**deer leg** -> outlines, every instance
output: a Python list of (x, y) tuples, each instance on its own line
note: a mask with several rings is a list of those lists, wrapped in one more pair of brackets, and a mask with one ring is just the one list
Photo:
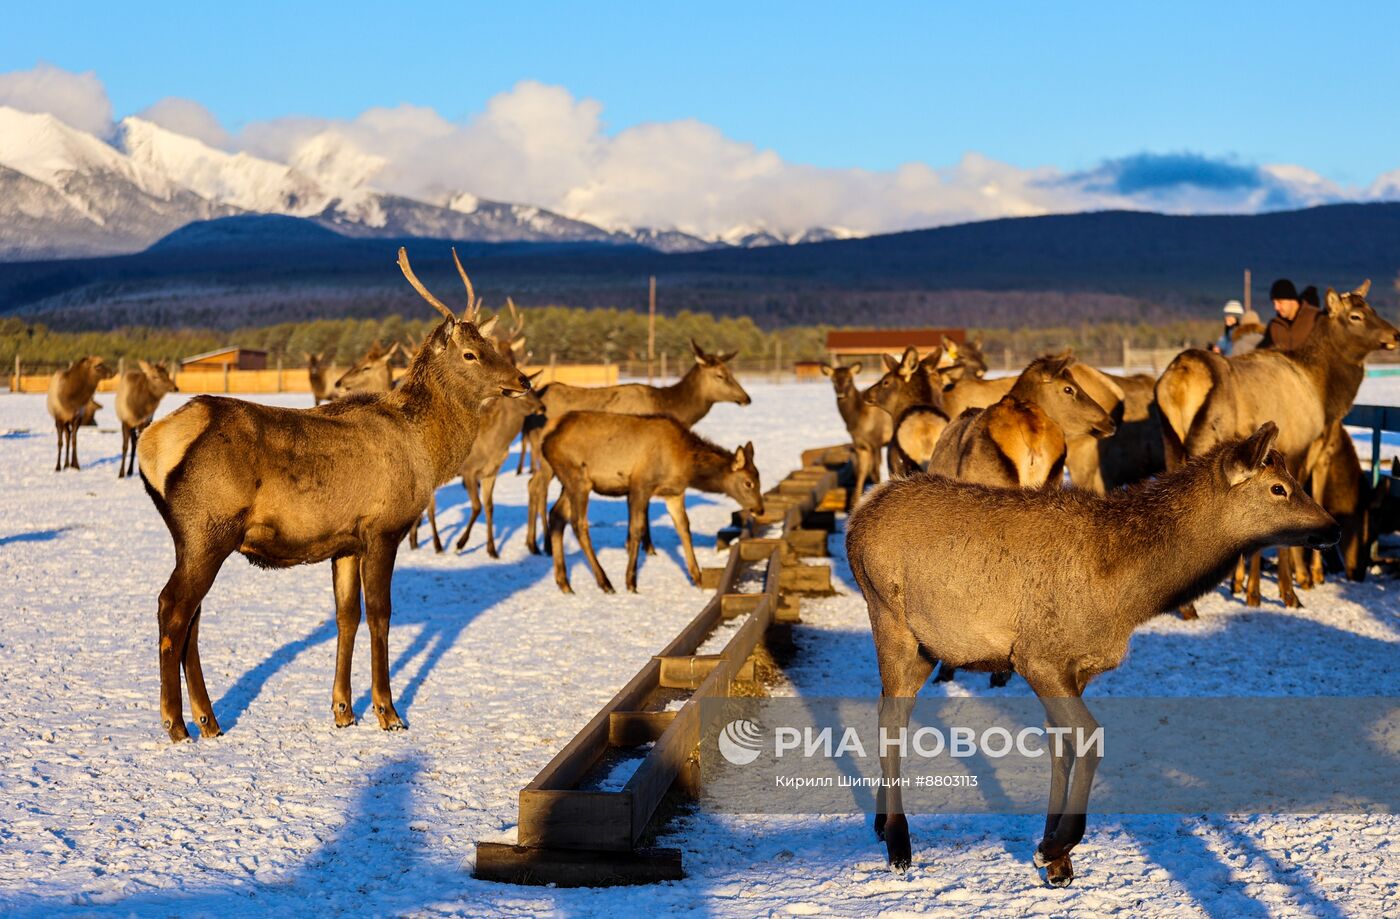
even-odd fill
[(144, 425), (132, 429), (131, 440), (131, 449), (129, 463), (127, 470), (127, 477), (135, 476), (137, 458), (136, 451), (139, 440), (148, 425)]
[(360, 558), (354, 555), (341, 555), (332, 559), (333, 584), (336, 607), (337, 635), (336, 661), (332, 697), (332, 711), (336, 727), (350, 726), (356, 723), (351, 694), (351, 670), (355, 640), (362, 614), (360, 568)]
[(855, 478), (850, 491), (847, 496), (846, 507), (847, 513), (853, 509), (863, 494), (865, 484), (870, 475), (872, 460), (868, 447), (862, 444), (854, 444), (855, 460)]
[[(125, 422), (122, 422), (122, 446), (117, 475), (119, 479), (124, 478), (126, 474), (128, 443), (131, 438), (132, 430)], [(134, 444), (132, 451), (134, 454)]]
[(643, 521), (642, 540), (642, 546), (647, 555), (655, 557), (658, 553), (652, 540), (649, 513), (648, 513)]
[(486, 477), (481, 486), (483, 492), (482, 499), (485, 509), (485, 525), (487, 537), (487, 553), (490, 558), (496, 559), (500, 557), (494, 536), (494, 486), (497, 476), (495, 472)]
[[(540, 554), (541, 550), (536, 541), (536, 519), (540, 520), (547, 535), (551, 525), (546, 517), (546, 506), (548, 502), (548, 486), (554, 472), (546, 459), (541, 456), (538, 470), (532, 474), (528, 487), (527, 528), (527, 547), (531, 554)], [(549, 551), (554, 542), (547, 537), (545, 551)]]
[(81, 468), (79, 462), (76, 444), (76, 441), (81, 419), (81, 412), (69, 422), (70, 430), (69, 436), (70, 466), (76, 470)]
[[(934, 662), (922, 654), (914, 637), (907, 626), (890, 629), (876, 627), (876, 651), (882, 686), (878, 717), (881, 736), (887, 738), (900, 737), (906, 732), (917, 694), (932, 672)], [(885, 840), (889, 864), (896, 870), (906, 870), (911, 863), (912, 853), (907, 821), (902, 802), (902, 792), (898, 784), (901, 769), (902, 751), (898, 743), (881, 744), (880, 756), (882, 781), (877, 793), (877, 806), (873, 825), (878, 838)], [(885, 622), (894, 619), (893, 610), (871, 611), (872, 622)]]
[(1067, 886), (1075, 877), (1069, 853), (1082, 840), (1087, 824), (1087, 806), (1094, 775), (1102, 756), (1100, 744), (1092, 740), (1100, 727), (1083, 702), (1077, 682), (1065, 676), (1032, 671), (1025, 674), (1045, 709), (1050, 727), (1069, 729), (1069, 734), (1060, 734), (1051, 739), (1052, 771), (1051, 793), (1047, 814), (1046, 832), (1035, 853), (1034, 864), (1047, 869), (1047, 882), (1053, 886)]
[(700, 586), (700, 569), (694, 552), (691, 532), (685, 505), (685, 497), (683, 493), (665, 499), (665, 504), (679, 536), (686, 561), (688, 573), (692, 582), (696, 586)]
[(159, 597), (158, 610), (160, 688), (160, 707), (163, 724), (173, 742), (188, 740), (190, 735), (184, 722), (180, 677), (181, 665), (185, 657), (188, 636), (195, 614), (214, 579), (224, 556), (206, 552), (191, 552), (186, 546), (184, 552), (177, 551), (177, 563)]
[(1259, 607), (1262, 601), (1261, 594), (1262, 570), (1262, 553), (1257, 551), (1250, 556), (1249, 571), (1245, 602), (1248, 607)]
[(464, 549), (468, 541), (473, 527), (482, 509), (481, 499), (479, 493), (479, 482), (475, 479), (468, 480), (464, 475), (463, 484), (471, 504), (471, 513), (464, 529), (456, 544), (455, 549), (459, 552)]
[(639, 545), (648, 515), (649, 496), (640, 487), (629, 490), (628, 501), (629, 521), (627, 543), (627, 565), (625, 577), (626, 588), (630, 592), (637, 593), (637, 565)]
[(360, 561), (361, 579), (365, 602), (365, 612), (371, 638), (372, 702), (381, 728), (385, 730), (398, 730), (406, 727), (394, 707), (390, 688), (388, 650), (387, 642), (391, 615), (391, 582), (398, 540), (381, 538), (377, 543), (370, 543)]
[[(1324, 553), (1321, 549), (1308, 550), (1308, 558), (1310, 578), (1314, 585), (1321, 585), (1325, 583)], [(1346, 558), (1344, 552), (1343, 557), (1345, 569), (1349, 569)]]
[(1242, 554), (1238, 559), (1232, 576), (1230, 590), (1232, 596), (1238, 596), (1244, 588), (1244, 583), (1246, 575), (1245, 558)]
[(418, 530), (422, 523), (422, 515), (420, 514), (415, 520), (408, 534), (409, 544), (410, 550), (417, 550), (419, 547)]
[(1303, 606), (1294, 589), (1293, 578), (1293, 558), (1292, 547), (1283, 546), (1278, 548), (1278, 569), (1277, 576), (1281, 600), (1286, 608), (1295, 608)]
[(591, 534), (587, 516), (587, 510), (591, 486), (577, 489), (570, 499), (574, 532), (583, 550), (600, 589), (609, 594), (616, 592), (597, 558), (591, 539)]
[(186, 642), (184, 657), (184, 670), (190, 697), (191, 709), (201, 734), (206, 739), (222, 736), (222, 731), (215, 717), (203, 675), (198, 646), (198, 633), (202, 610), (202, 603), (194, 610)]
[(57, 455), (55, 468), (54, 472), (61, 472), (63, 468), (64, 452), (64, 440), (66, 427), (64, 423), (56, 421), (55, 423), (57, 443)]
[(444, 547), (442, 543), (436, 522), (436, 496), (435, 490), (428, 504), (427, 511), (433, 542), (435, 552), (440, 554), (444, 551)]
[(943, 661), (933, 682), (941, 683), (952, 682), (955, 678), (957, 669), (944, 662)]
[(566, 521), (566, 515), (571, 515), (572, 509), (569, 505), (567, 492), (563, 492), (550, 510), (549, 514), (547, 534), (553, 560), (554, 573), (557, 586), (565, 593), (573, 593), (568, 577), (563, 548), (563, 533)]

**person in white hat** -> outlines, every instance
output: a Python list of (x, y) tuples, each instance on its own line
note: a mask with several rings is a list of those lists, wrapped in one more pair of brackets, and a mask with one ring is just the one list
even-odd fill
[(1232, 299), (1226, 303), (1223, 309), (1224, 317), (1224, 328), (1221, 336), (1217, 341), (1217, 346), (1221, 354), (1228, 356), (1232, 353), (1233, 345), (1232, 334), (1239, 324), (1244, 312), (1243, 305), (1237, 300)]

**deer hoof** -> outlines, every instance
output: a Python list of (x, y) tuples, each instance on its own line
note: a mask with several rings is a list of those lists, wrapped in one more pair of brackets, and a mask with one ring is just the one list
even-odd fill
[(609, 581), (604, 583), (600, 584), (600, 589), (606, 594), (615, 594), (616, 592), (614, 587)]
[(332, 709), (335, 726), (341, 728), (352, 726), (357, 723), (357, 719), (352, 708), (348, 702), (338, 702), (333, 705)]
[(884, 831), (888, 860), (892, 869), (896, 871), (905, 871), (911, 866), (912, 856), (907, 820), (902, 814), (887, 815)]
[(166, 719), (163, 724), (168, 733), (172, 743), (192, 742), (192, 739), (183, 720), (176, 720)]
[(200, 733), (203, 738), (208, 739), (220, 737), (223, 733), (215, 717), (211, 714), (198, 717), (197, 721)]
[(1068, 853), (1053, 860), (1048, 860), (1037, 850), (1035, 861), (1037, 868), (1044, 868), (1046, 872), (1046, 881), (1049, 886), (1056, 887), (1068, 887), (1074, 879), (1074, 873), (1070, 857)]
[(1188, 604), (1179, 608), (1178, 613), (1181, 619), (1185, 621), (1197, 620), (1199, 617), (1194, 604)]
[(406, 726), (392, 706), (376, 706), (376, 713), (382, 730), (389, 731), (394, 731), (405, 730)]

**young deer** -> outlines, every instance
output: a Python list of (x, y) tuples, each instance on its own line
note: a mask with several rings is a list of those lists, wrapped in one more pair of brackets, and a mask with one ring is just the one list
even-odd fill
[(889, 413), (864, 401), (862, 391), (856, 386), (855, 379), (862, 366), (859, 361), (849, 366), (821, 364), (822, 373), (832, 379), (839, 411), (851, 437), (856, 457), (855, 482), (848, 495), (847, 510), (864, 491), (866, 482), (878, 483), (881, 479), (879, 469), (881, 452), (893, 437), (893, 420)]
[(47, 408), (55, 423), (57, 439), (57, 454), (55, 473), (67, 468), (80, 469), (76, 445), (77, 431), (100, 382), (116, 375), (100, 356), (88, 356), (74, 361), (69, 367), (55, 372), (51, 379), (47, 393)]
[(1155, 399), (1155, 378), (1146, 374), (1125, 377), (1112, 375), (1085, 364), (1075, 363), (1069, 369), (1077, 384), (1113, 418), (1118, 427), (1112, 437), (1102, 439), (1089, 435), (1068, 438), (1066, 467), (1075, 486), (1103, 493), (1144, 479), (1164, 469), (1161, 421)]
[(386, 351), (376, 346), (335, 381), (328, 398), (340, 398), (353, 393), (387, 393), (394, 388), (392, 360), (403, 349), (400, 343), (396, 342)]
[[(494, 533), (494, 485), (512, 444), (521, 432), (524, 421), (531, 414), (542, 411), (543, 407), (537, 393), (533, 391), (517, 399), (491, 399), (483, 406), (480, 432), (461, 470), (463, 484), (472, 505), (471, 515), (455, 547), (458, 553), (465, 548), (474, 525), (484, 506), (488, 557), (499, 558)], [(436, 541), (435, 516), (430, 505), (430, 516)], [(529, 377), (533, 384), (543, 371), (539, 371)], [(522, 437), (521, 443), (523, 451), (525, 442)]]
[[(116, 413), (122, 425), (122, 452), (118, 468), (118, 478), (135, 474), (137, 440), (149, 425), (162, 398), (169, 393), (179, 391), (164, 362), (153, 364), (144, 361), (138, 361), (139, 369), (125, 371), (119, 380), (115, 403)], [(130, 458), (128, 461), (128, 444), (130, 448)]]
[[(1230, 441), (1154, 480), (1103, 496), (1078, 489), (1000, 490), (925, 474), (893, 481), (874, 490), (849, 518), (847, 543), (850, 566), (868, 604), (881, 680), (880, 730), (891, 737), (907, 726), (913, 701), (938, 659), (961, 669), (1014, 670), (1025, 678), (1041, 701), (1051, 726), (1092, 731), (1099, 727), (1080, 698), (1090, 680), (1122, 663), (1135, 628), (1212, 588), (1240, 554), (1271, 544), (1325, 545), (1337, 541), (1338, 525), (1300, 488), (1274, 444), (1279, 430), (1269, 422), (1245, 441)], [(1078, 759), (1052, 748), (1051, 794), (1044, 834), (1034, 857), (1053, 886), (1072, 881), (1071, 851), (1083, 837), (1097, 753)], [(901, 870), (910, 864), (911, 850), (900, 790), (898, 745), (891, 744), (880, 760), (885, 783), (879, 792), (874, 830), (885, 840), (890, 864)]]
[(744, 511), (763, 514), (764, 503), (751, 442), (732, 453), (699, 437), (675, 419), (664, 415), (627, 415), (588, 411), (568, 413), (542, 442), (543, 458), (561, 480), (562, 492), (549, 513), (549, 529), (556, 583), (564, 593), (572, 593), (563, 556), (563, 528), (569, 521), (601, 589), (608, 594), (615, 592), (593, 549), (587, 518), (589, 493), (627, 497), (629, 517), (626, 589), (635, 592), (637, 554), (645, 527), (651, 497), (662, 496), (679, 535), (692, 582), (699, 585), (700, 577), (685, 508), (686, 488), (730, 495)]
[[(1280, 425), (1280, 448), (1295, 475), (1302, 475), (1309, 450), (1350, 408), (1364, 376), (1365, 357), (1378, 349), (1395, 350), (1400, 344), (1400, 331), (1380, 317), (1365, 301), (1371, 283), (1367, 280), (1357, 290), (1339, 295), (1328, 288), (1325, 313), (1319, 317), (1307, 341), (1295, 351), (1256, 350), (1231, 359), (1202, 350), (1187, 350), (1173, 360), (1156, 384), (1157, 402), (1161, 413), (1167, 468), (1174, 468), (1229, 437), (1237, 436), (1268, 420)], [(1291, 553), (1279, 552), (1279, 592), (1286, 608), (1300, 605), (1293, 587)], [(1250, 581), (1245, 603), (1253, 607), (1260, 605), (1260, 559), (1254, 556), (1250, 563)], [(1182, 617), (1195, 618), (1194, 609), (1183, 608)]]
[(865, 403), (883, 410), (892, 418), (893, 432), (889, 445), (889, 468), (892, 475), (907, 475), (925, 468), (949, 420), (943, 408), (942, 393), (945, 380), (938, 366), (943, 356), (942, 348), (936, 349), (921, 360), (916, 349), (909, 346), (899, 360), (883, 354), (886, 373), (867, 390), (862, 397)]
[[(530, 426), (530, 435), (536, 455), (541, 461), (528, 486), (529, 502), (527, 544), (536, 555), (540, 551), (536, 544), (536, 518), (544, 522), (549, 485), (554, 475), (539, 448), (540, 442), (566, 414), (576, 411), (598, 411), (628, 415), (666, 414), (688, 429), (704, 418), (715, 403), (732, 402), (746, 407), (752, 400), (727, 365), (738, 353), (709, 354), (691, 340), (696, 362), (677, 383), (663, 387), (632, 383), (599, 387), (581, 387), (552, 382), (541, 389), (541, 397), (546, 409), (543, 425)], [(649, 534), (643, 541), (651, 552)]]
[(305, 358), (307, 362), (307, 369), (310, 388), (313, 395), (314, 405), (319, 406), (322, 402), (329, 401), (333, 398), (331, 385), (327, 380), (327, 373), (334, 368), (324, 364), (324, 354), (303, 352)]
[[(418, 281), (402, 248), (397, 262), (408, 281), (443, 317), (393, 392), (344, 398), (307, 410), (272, 407), (229, 398), (200, 396), (150, 427), (136, 447), (142, 480), (174, 538), (176, 565), (159, 598), (161, 716), (172, 741), (188, 740), (181, 699), (180, 669), (183, 664), (195, 718), (204, 737), (220, 734), (203, 678), (197, 649), (202, 601), (227, 556), (238, 551), (257, 566), (276, 568), (331, 560), (338, 632), (332, 708), (337, 727), (355, 723), (350, 690), (351, 656), (361, 614), (361, 594), (371, 635), (372, 701), (382, 729), (403, 728), (391, 697), (387, 640), (391, 609), (391, 582), (397, 547), (426, 506), (436, 487), (458, 472), (477, 435), (480, 402), (491, 396), (524, 394), (530, 382), (500, 357), (483, 335), (490, 333), (494, 320), (480, 326), (457, 317)], [(478, 305), (469, 297), (467, 316)]]

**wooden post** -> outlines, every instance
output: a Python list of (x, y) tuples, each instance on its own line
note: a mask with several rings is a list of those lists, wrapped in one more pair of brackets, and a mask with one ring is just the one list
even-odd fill
[(668, 369), (667, 365), (668, 355), (666, 352), (662, 352), (660, 359), (660, 376), (663, 380), (668, 378)]
[(18, 351), (15, 356), (14, 373), (13, 381), (11, 387), (11, 393), (19, 392), (21, 388), (21, 380), (22, 374), (21, 359)]
[(1009, 373), (1012, 369), (1012, 352), (1010, 346), (1004, 346), (1003, 351), (1004, 369)]
[(548, 382), (556, 382), (556, 353), (551, 350), (549, 360), (549, 365)]
[(223, 392), (226, 394), (230, 392), (229, 384), (230, 376), (230, 363), (223, 363)]
[(775, 341), (774, 376), (774, 382), (781, 382), (782, 352), (782, 340), (778, 337)]
[(283, 392), (283, 357), (279, 354), (277, 361), (277, 368), (276, 391), (279, 393)]
[(647, 350), (647, 379), (648, 385), (653, 385), (653, 368), (655, 345), (656, 297), (656, 279), (653, 274), (649, 279), (648, 345)]
[(118, 369), (117, 374), (119, 380), (125, 371), (125, 357), (119, 357), (118, 364)]
[(1130, 373), (1130, 342), (1126, 335), (1122, 340), (1122, 361), (1123, 371), (1126, 376)]
[(1247, 313), (1251, 308), (1251, 290), (1252, 286), (1251, 279), (1251, 270), (1247, 268), (1244, 271), (1244, 308)]

